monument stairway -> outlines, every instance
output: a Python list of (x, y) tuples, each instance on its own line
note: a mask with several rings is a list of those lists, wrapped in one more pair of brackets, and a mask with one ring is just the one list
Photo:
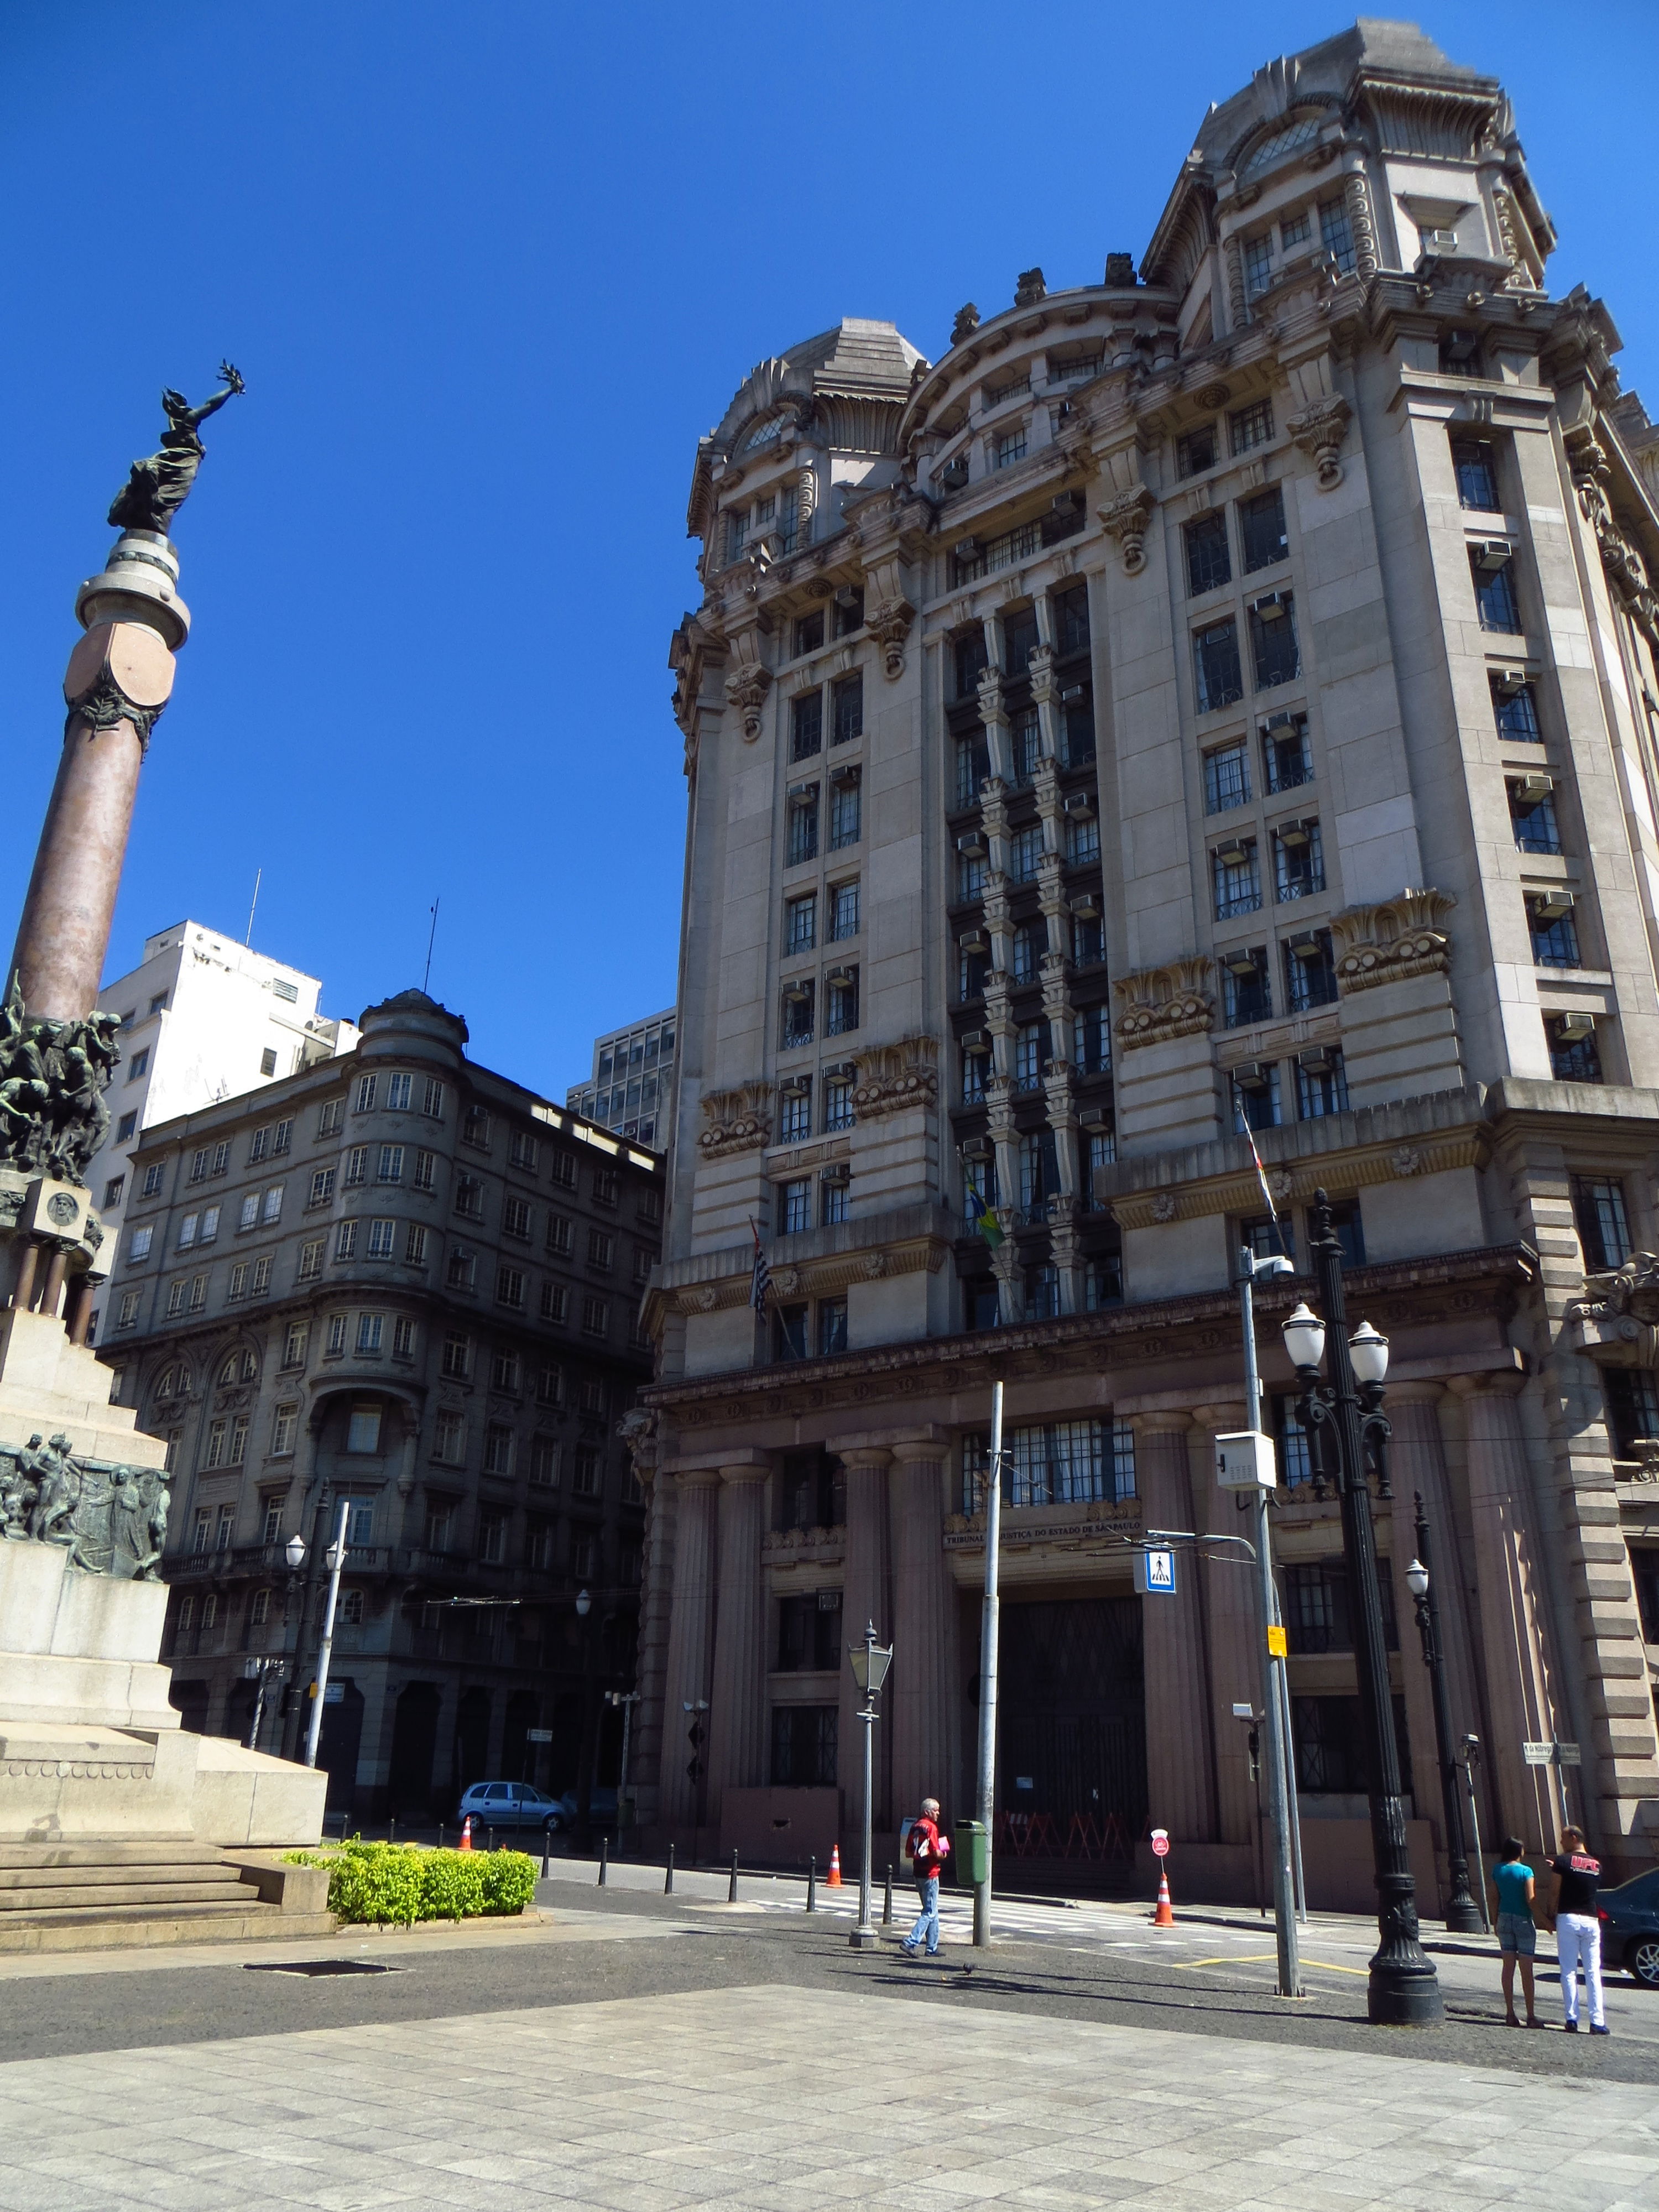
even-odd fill
[(335, 1923), (328, 1911), (295, 1909), (319, 1899), (317, 1874), (304, 1883), (309, 1897), (292, 1896), (301, 1870), (249, 1863), (208, 1844), (165, 1838), (149, 1841), (0, 1844), (0, 1954), (313, 1936), (331, 1931)]

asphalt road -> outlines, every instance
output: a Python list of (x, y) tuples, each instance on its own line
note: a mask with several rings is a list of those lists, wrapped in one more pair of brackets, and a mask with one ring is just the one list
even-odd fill
[[(1511, 2070), (1571, 2081), (1659, 2082), (1659, 1996), (1609, 1984), (1609, 2039), (1561, 2034), (1559, 1986), (1540, 1973), (1540, 2012), (1555, 2026), (1539, 2034), (1504, 2028), (1494, 1961), (1451, 1950), (1437, 1958), (1446, 1994), (1447, 2027), (1431, 2033), (1377, 2029), (1365, 2022), (1364, 1923), (1321, 1921), (1304, 1936), (1308, 1996), (1291, 2003), (1275, 1994), (1271, 1929), (1237, 1915), (1154, 1935), (1139, 1908), (1028, 1906), (989, 1954), (951, 1942), (937, 1963), (908, 1962), (890, 1947), (854, 1953), (846, 1941), (854, 1891), (823, 1899), (829, 1910), (805, 1915), (795, 1886), (744, 1883), (750, 1895), (734, 1910), (724, 1902), (724, 1878), (681, 1878), (672, 1899), (660, 1894), (661, 1873), (633, 1868), (601, 1892), (574, 1869), (539, 1886), (538, 1922), (384, 1935), (357, 1929), (307, 1945), (0, 1961), (0, 2063), (371, 2023), (453, 2019), (461, 2049), (468, 2019), (492, 2012), (732, 1987), (775, 1985), (948, 2001), (966, 2009), (1134, 2026)], [(291, 1968), (320, 1960), (380, 1964), (390, 1972), (309, 1977)]]

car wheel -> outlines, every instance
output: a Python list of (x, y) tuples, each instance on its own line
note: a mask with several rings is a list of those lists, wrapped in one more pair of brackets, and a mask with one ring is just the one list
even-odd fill
[(1659, 1936), (1647, 1934), (1627, 1943), (1626, 1948), (1625, 1964), (1638, 1984), (1650, 1990), (1659, 1990)]

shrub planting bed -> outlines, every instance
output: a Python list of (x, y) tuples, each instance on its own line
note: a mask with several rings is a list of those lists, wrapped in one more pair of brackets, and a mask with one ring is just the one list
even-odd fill
[(533, 1895), (538, 1869), (530, 1856), (516, 1850), (465, 1851), (351, 1838), (333, 1849), (287, 1853), (288, 1863), (326, 1867), (330, 1873), (327, 1908), (343, 1920), (354, 1923), (411, 1925), (419, 1921), (520, 1914)]

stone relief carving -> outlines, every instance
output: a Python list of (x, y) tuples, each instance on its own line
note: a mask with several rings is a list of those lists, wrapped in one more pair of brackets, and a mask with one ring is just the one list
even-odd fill
[(757, 662), (744, 662), (728, 671), (724, 680), (727, 696), (741, 717), (743, 735), (746, 742), (755, 742), (762, 732), (762, 707), (772, 681), (770, 672)]
[(167, 537), (174, 514), (189, 495), (205, 453), (198, 434), (200, 426), (233, 397), (245, 392), (243, 379), (228, 362), (222, 362), (219, 373), (225, 386), (197, 408), (191, 408), (180, 392), (164, 388), (161, 400), (168, 422), (156, 453), (132, 463), (128, 480), (112, 502), (106, 519), (111, 526), (123, 530), (146, 532)]
[(1355, 274), (1364, 282), (1376, 276), (1379, 268), (1375, 224), (1369, 181), (1364, 169), (1357, 167), (1348, 171), (1343, 180), (1344, 195), (1355, 248)]
[(866, 614), (866, 627), (881, 650), (884, 677), (893, 681), (902, 674), (905, 664), (903, 648), (914, 620), (915, 610), (909, 601), (901, 596), (884, 600)]
[(771, 1092), (765, 1082), (753, 1081), (733, 1089), (704, 1093), (701, 1105), (708, 1125), (697, 1140), (703, 1158), (711, 1158), (763, 1147), (769, 1141), (772, 1124)]
[(1126, 1048), (1133, 1048), (1212, 1029), (1215, 1008), (1212, 963), (1207, 956), (1197, 955), (1117, 980), (1113, 988), (1123, 1008), (1117, 1021), (1118, 1036)]
[(1120, 544), (1126, 574), (1132, 576), (1140, 574), (1146, 565), (1145, 540), (1150, 518), (1156, 502), (1153, 494), (1142, 485), (1117, 495), (1096, 510), (1103, 527)]
[(142, 751), (147, 752), (155, 725), (166, 704), (140, 705), (131, 701), (107, 668), (88, 690), (67, 708), (64, 730), (78, 717), (91, 729), (112, 729), (124, 721), (131, 724), (138, 738)]
[(1449, 967), (1449, 939), (1442, 925), (1456, 902), (1452, 896), (1431, 888), (1406, 890), (1390, 901), (1351, 908), (1334, 917), (1331, 925), (1340, 990), (1346, 994)]
[(85, 1168), (107, 1134), (110, 1116), (103, 1097), (118, 1058), (117, 1017), (100, 1012), (77, 1022), (29, 1018), (15, 978), (0, 1013), (0, 1163), (16, 1165), (85, 1188)]
[(859, 1079), (853, 1093), (853, 1105), (860, 1122), (916, 1106), (932, 1106), (938, 1101), (938, 1042), (933, 1036), (919, 1036), (861, 1050), (858, 1060)]
[(1613, 1272), (1586, 1275), (1584, 1297), (1568, 1304), (1565, 1319), (1574, 1349), (1601, 1365), (1650, 1367), (1659, 1363), (1659, 1255), (1638, 1250)]
[(1580, 510), (1596, 538), (1602, 565), (1614, 594), (1654, 647), (1659, 652), (1659, 594), (1655, 592), (1642, 554), (1618, 526), (1607, 494), (1612, 479), (1604, 448), (1585, 430), (1568, 434), (1569, 456)]
[(1288, 419), (1285, 428), (1294, 443), (1314, 460), (1319, 489), (1330, 491), (1340, 485), (1344, 475), (1339, 453), (1352, 412), (1347, 402), (1334, 392)]
[(1390, 1163), (1394, 1174), (1398, 1177), (1407, 1178), (1418, 1172), (1422, 1164), (1422, 1155), (1415, 1146), (1403, 1146), (1395, 1150), (1390, 1157)]
[(617, 1432), (629, 1453), (635, 1476), (642, 1486), (648, 1486), (654, 1478), (659, 1451), (659, 1414), (657, 1410), (636, 1407), (629, 1410), (617, 1425)]
[(70, 1564), (85, 1572), (157, 1581), (167, 1528), (169, 1494), (163, 1470), (74, 1456), (67, 1437), (58, 1433), (45, 1443), (37, 1432), (24, 1446), (0, 1446), (0, 1539), (52, 1543), (68, 1549)]

